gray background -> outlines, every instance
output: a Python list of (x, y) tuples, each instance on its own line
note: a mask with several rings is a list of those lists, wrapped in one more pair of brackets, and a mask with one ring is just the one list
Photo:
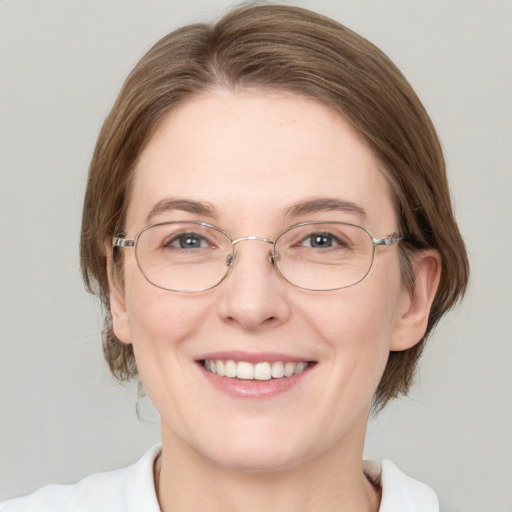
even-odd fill
[[(1, 350), (0, 357), (1, 428), (0, 445), (0, 498), (26, 493), (46, 483), (72, 481), (92, 472), (114, 468), (130, 463), (159, 438), (157, 417), (146, 398), (138, 401), (144, 421), (136, 417), (137, 390), (135, 385), (119, 386), (110, 378), (100, 352), (101, 314), (95, 300), (84, 292), (78, 270), (78, 234), (87, 167), (97, 132), (126, 74), (150, 45), (175, 26), (211, 17), (227, 2), (199, 0), (180, 1), (0, 0), (0, 279)], [(511, 207), (512, 117), (512, 1), (490, 0), (385, 0), (318, 0), (294, 2), (332, 16), (367, 37), (391, 56), (413, 84), (437, 125), (446, 153), (457, 216), (468, 245), (473, 271), (468, 296), (440, 325), (426, 353), (412, 395), (393, 404), (368, 426), (367, 456), (391, 458), (404, 470), (437, 489), (444, 511), (485, 512), (512, 511), (512, 339)]]

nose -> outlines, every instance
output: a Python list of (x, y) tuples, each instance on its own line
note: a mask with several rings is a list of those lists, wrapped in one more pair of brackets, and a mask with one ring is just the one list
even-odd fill
[(286, 284), (280, 277), (274, 268), (269, 255), (271, 240), (258, 237), (245, 237), (232, 242), (236, 244), (242, 242), (237, 248), (237, 254), (232, 269), (219, 288), (218, 310), (223, 320), (236, 325), (247, 331), (256, 331), (280, 324), (286, 321), (290, 314), (290, 306), (286, 296), (288, 292)]

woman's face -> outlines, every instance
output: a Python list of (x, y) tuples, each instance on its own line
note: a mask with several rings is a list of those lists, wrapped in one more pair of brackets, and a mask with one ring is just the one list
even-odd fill
[[(304, 462), (361, 450), (369, 407), (400, 324), (408, 295), (402, 288), (396, 247), (377, 247), (373, 268), (363, 281), (352, 287), (331, 291), (307, 291), (293, 286), (280, 277), (268, 259), (269, 245), (258, 240), (239, 243), (237, 261), (225, 280), (212, 290), (195, 293), (170, 292), (153, 286), (141, 275), (132, 248), (124, 248), (124, 290), (111, 293), (115, 333), (124, 343), (132, 343), (143, 384), (161, 416), (163, 443), (173, 443), (174, 448), (231, 469), (287, 469)], [(290, 225), (308, 221), (338, 221), (362, 225), (376, 237), (385, 237), (398, 229), (389, 190), (375, 157), (344, 119), (318, 103), (292, 95), (251, 92), (232, 93), (220, 90), (197, 97), (172, 112), (157, 131), (138, 161), (126, 222), (127, 237), (132, 239), (141, 228), (154, 223), (178, 220), (204, 221), (225, 230), (232, 238), (255, 236), (272, 239)], [(308, 363), (306, 369), (297, 375), (267, 380), (247, 380), (219, 376), (205, 369), (204, 360), (258, 363)], [(354, 205), (343, 209), (342, 202)]]

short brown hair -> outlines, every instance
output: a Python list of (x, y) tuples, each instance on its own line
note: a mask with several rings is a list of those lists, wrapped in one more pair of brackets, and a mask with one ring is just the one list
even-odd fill
[(92, 159), (83, 211), (81, 253), (82, 272), (88, 290), (99, 295), (105, 307), (104, 353), (112, 373), (122, 381), (138, 375), (132, 347), (117, 340), (112, 329), (105, 247), (105, 240), (123, 229), (132, 176), (138, 158), (162, 120), (178, 105), (207, 90), (222, 87), (232, 90), (252, 88), (292, 92), (325, 104), (344, 117), (363, 138), (375, 153), (390, 184), (400, 229), (404, 239), (399, 248), (405, 286), (414, 287), (410, 262), (414, 252), (432, 247), (440, 253), (442, 264), (441, 282), (431, 310), (426, 334), (418, 344), (408, 350), (391, 353), (375, 397), (375, 404), (379, 408), (395, 397), (408, 391), (426, 339), (443, 314), (463, 295), (467, 284), (469, 269), (465, 248), (453, 215), (442, 150), (430, 118), (410, 85), (393, 63), (377, 48), (366, 40), (333, 20), (312, 12), (292, 6), (252, 4), (238, 7), (213, 24), (193, 24), (174, 31), (155, 44), (131, 72), (101, 130)]

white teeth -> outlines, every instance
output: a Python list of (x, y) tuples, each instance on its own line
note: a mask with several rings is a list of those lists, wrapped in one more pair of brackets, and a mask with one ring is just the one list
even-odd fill
[(289, 377), (293, 375), (296, 367), (296, 364), (291, 362), (287, 362), (284, 366), (284, 375), (287, 377)]
[(271, 378), (271, 367), (270, 363), (266, 362), (260, 362), (262, 363), (257, 363), (254, 368), (254, 379), (257, 380), (270, 380)]
[(241, 379), (246, 380), (267, 380), (293, 376), (302, 373), (308, 366), (307, 362), (269, 362), (261, 362), (254, 364), (243, 361), (236, 362), (232, 360), (204, 360), (203, 365), (206, 370), (224, 377)]
[(299, 374), (303, 372), (306, 368), (307, 367), (307, 363), (305, 362), (298, 362), (294, 371), (294, 374)]
[(233, 378), (237, 376), (237, 366), (235, 362), (231, 360), (227, 360), (225, 364), (225, 375), (226, 377)]
[(245, 379), (250, 380), (254, 379), (254, 366), (251, 364), (247, 362), (238, 362), (237, 367), (237, 374), (236, 376), (241, 379)]
[(282, 362), (275, 362), (272, 364), (271, 375), (274, 378), (280, 378), (284, 376), (284, 366)]

